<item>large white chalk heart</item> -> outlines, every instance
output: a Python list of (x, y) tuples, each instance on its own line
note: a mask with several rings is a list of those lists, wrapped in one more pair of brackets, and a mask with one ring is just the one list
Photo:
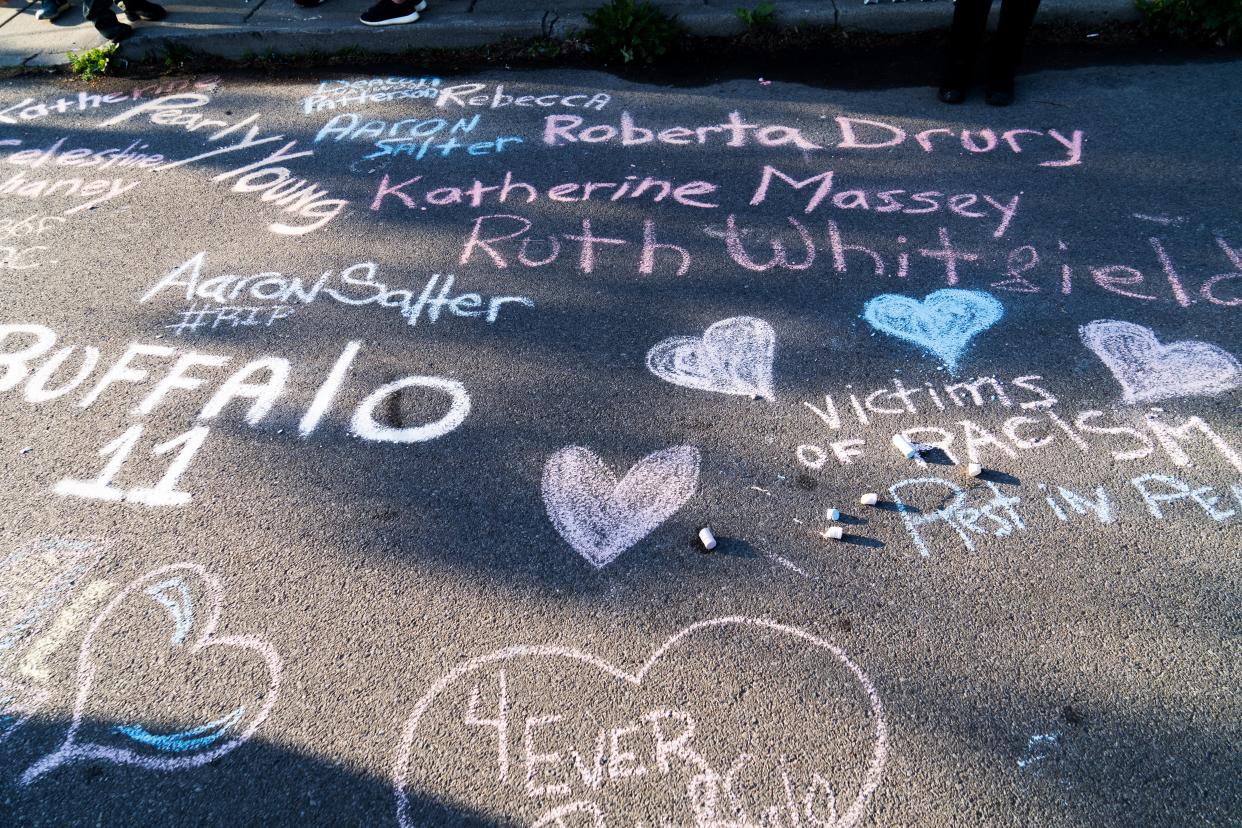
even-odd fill
[(717, 322), (710, 326), (701, 337), (673, 337), (657, 344), (647, 353), (647, 365), (650, 371), (665, 381), (685, 387), (732, 395), (757, 396), (770, 400), (774, 398), (772, 387), (772, 370), (775, 348), (775, 332), (765, 320), (751, 317), (734, 317)]
[(972, 339), (978, 334), (1000, 321), (1004, 313), (1003, 305), (993, 296), (983, 291), (948, 288), (929, 293), (922, 301), (900, 294), (884, 294), (869, 300), (864, 307), (863, 317), (870, 325), (883, 332), (915, 344), (938, 357), (950, 371), (956, 371), (959, 360)]
[(215, 635), (220, 618), (222, 592), (218, 581), (200, 566), (183, 562), (152, 571), (130, 584), (101, 611), (89, 628), (80, 648), (77, 673), (78, 691), (69, 728), (62, 745), (27, 769), (19, 780), (24, 786), (62, 765), (87, 760), (102, 760), (160, 771), (188, 769), (213, 761), (247, 742), (267, 718), (278, 696), (282, 662), (269, 643), (251, 636)]
[(692, 624), (659, 645), (641, 664), (631, 667), (571, 647), (515, 645), (461, 664), (437, 681), (416, 705), (403, 731), (393, 771), (398, 819), (402, 828), (466, 823), (547, 826), (827, 826), (852, 828), (862, 822), (887, 760), (888, 731), (883, 706), (868, 675), (839, 648), (807, 632), (768, 620), (730, 617)]
[(696, 492), (701, 454), (696, 447), (682, 446), (655, 452), (637, 463), (619, 482), (613, 472), (589, 449), (572, 445), (557, 452), (545, 464), (542, 481), (542, 493), (548, 515), (559, 534), (583, 557), (598, 569), (605, 566), (672, 516)]
[(1150, 328), (1120, 320), (1097, 320), (1080, 327), (1080, 336), (1084, 344), (1104, 362), (1120, 385), (1126, 402), (1149, 402), (1167, 398), (1190, 396), (1213, 396), (1242, 386), (1242, 366), (1231, 354), (1212, 344), (1189, 339), (1162, 345)]

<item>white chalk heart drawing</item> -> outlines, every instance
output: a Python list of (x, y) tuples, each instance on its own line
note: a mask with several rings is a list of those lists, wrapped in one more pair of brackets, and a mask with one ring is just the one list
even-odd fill
[[(216, 635), (215, 630), (220, 620), (222, 592), (219, 582), (199, 565), (181, 562), (148, 573), (131, 583), (104, 608), (89, 627), (79, 653), (77, 674), (78, 690), (70, 725), (62, 745), (27, 769), (19, 780), (24, 786), (62, 765), (89, 760), (101, 760), (159, 771), (171, 771), (197, 767), (218, 758), (247, 742), (264, 722), (278, 698), (282, 665), (279, 655), (266, 641), (250, 636)], [(140, 722), (101, 725), (99, 715), (86, 710), (93, 694), (101, 690), (97, 664), (109, 642), (135, 633), (116, 617), (128, 613), (130, 619), (149, 616), (149, 601), (163, 609), (171, 630), (160, 633), (159, 653), (150, 657), (170, 673), (170, 680), (189, 692), (207, 691), (202, 682), (216, 677), (201, 670), (203, 662), (215, 667), (223, 656), (251, 661), (265, 673), (266, 686), (257, 704), (253, 685), (213, 687), (214, 695), (232, 700), (208, 714), (219, 718), (173, 732)], [(130, 702), (154, 707), (159, 695), (151, 699)], [(179, 674), (194, 671), (194, 681)], [(195, 612), (203, 603), (206, 612)]]
[(1184, 340), (1162, 345), (1150, 328), (1119, 320), (1097, 320), (1080, 327), (1080, 336), (1084, 344), (1100, 358), (1120, 385), (1126, 402), (1150, 402), (1167, 398), (1191, 396), (1213, 396), (1242, 387), (1242, 366), (1231, 354), (1212, 344), (1195, 340)]
[(884, 294), (867, 301), (862, 318), (878, 330), (915, 344), (938, 357), (951, 372), (955, 372), (960, 359), (973, 337), (1002, 320), (1005, 309), (999, 300), (983, 291), (948, 288), (929, 293), (922, 301), (905, 295)]
[[(88, 572), (100, 562), (106, 546), (99, 542), (66, 538), (48, 538), (34, 541), (0, 558), (0, 742), (4, 741), (35, 715), (50, 697), (43, 670), (28, 663), (33, 643), (82, 585)], [(41, 642), (38, 648), (51, 647)]]
[(813, 634), (766, 619), (724, 617), (692, 624), (663, 642), (640, 664), (629, 667), (574, 648), (547, 645), (513, 646), (462, 663), (440, 678), (416, 704), (402, 734), (393, 770), (398, 820), (402, 828), (459, 823), (467, 814), (472, 822), (541, 826), (670, 825), (753, 826), (814, 825), (853, 828), (861, 822), (884, 773), (889, 737), (884, 708), (870, 678), (844, 651)]
[(770, 401), (774, 399), (772, 374), (775, 349), (775, 332), (765, 320), (751, 317), (733, 317), (715, 323), (706, 329), (702, 337), (674, 337), (662, 341), (649, 350), (646, 360), (648, 369), (661, 379), (680, 386), (726, 394), (761, 397)]
[(696, 492), (699, 474), (700, 452), (696, 447), (681, 446), (658, 451), (639, 461), (621, 480), (589, 449), (571, 445), (555, 453), (545, 464), (542, 481), (542, 493), (548, 515), (558, 533), (583, 557), (598, 569), (604, 567), (671, 517)]

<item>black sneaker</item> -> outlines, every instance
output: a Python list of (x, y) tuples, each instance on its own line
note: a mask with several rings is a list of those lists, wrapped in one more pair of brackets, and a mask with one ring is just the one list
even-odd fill
[(402, 24), (416, 22), (420, 17), (419, 13), (426, 8), (426, 0), (408, 0), (404, 3), (396, 3), (391, 0), (381, 0), (360, 16), (360, 22), (369, 26), (381, 26)]
[(127, 18), (132, 21), (144, 20), (149, 21), (159, 21), (165, 19), (167, 12), (163, 7), (147, 0), (124, 0), (123, 4)]
[(61, 0), (43, 0), (40, 8), (36, 14), (36, 19), (50, 21), (54, 20), (70, 8), (68, 1), (62, 3)]
[(1008, 106), (1013, 102), (1015, 84), (1013, 75), (992, 74), (987, 83), (985, 99), (988, 104), (994, 106)]
[(938, 97), (941, 102), (948, 104), (960, 104), (966, 100), (966, 91), (964, 87), (946, 85), (940, 87), (938, 91)]
[(133, 28), (121, 22), (114, 16), (96, 21), (93, 23), (98, 32), (111, 42), (119, 42), (127, 38), (133, 34)]

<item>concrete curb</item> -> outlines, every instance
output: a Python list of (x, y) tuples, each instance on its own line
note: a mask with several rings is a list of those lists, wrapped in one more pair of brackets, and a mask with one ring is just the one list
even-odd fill
[[(206, 22), (177, 24), (193, 12), (171, 3), (168, 24), (139, 26), (117, 55), (136, 60), (175, 44), (204, 54), (235, 60), (264, 54), (289, 55), (357, 49), (376, 54), (395, 54), (422, 48), (465, 48), (485, 46), (509, 39), (527, 39), (540, 35), (544, 12), (556, 0), (511, 0), (503, 10), (490, 10), (482, 0), (446, 0), (435, 4), (417, 24), (376, 29), (360, 25), (355, 16), (363, 4), (334, 1), (309, 11), (297, 9), (290, 0), (263, 0), (257, 5), (244, 7), (214, 6)], [(846, 31), (897, 34), (944, 30), (953, 9), (948, 1), (861, 4), (860, 0), (837, 0), (836, 10), (830, 0), (776, 0), (778, 25), (831, 26), (837, 23)], [(0, 21), (0, 65), (65, 66), (65, 52), (102, 45), (103, 41), (88, 25), (69, 26), (61, 33), (34, 19), (34, 3)], [(702, 36), (731, 35), (744, 30), (734, 11), (737, 5), (755, 5), (747, 0), (667, 0), (660, 4), (676, 14), (689, 33)], [(1140, 20), (1132, 0), (1044, 0), (1039, 21), (1089, 26)], [(562, 12), (555, 31), (559, 35), (585, 28), (585, 14), (604, 0), (566, 0), (561, 5), (575, 6)]]

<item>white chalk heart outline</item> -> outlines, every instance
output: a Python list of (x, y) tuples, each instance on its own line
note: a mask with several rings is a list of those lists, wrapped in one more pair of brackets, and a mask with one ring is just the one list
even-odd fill
[(864, 306), (863, 318), (874, 328), (884, 333), (914, 344), (939, 358), (951, 372), (955, 372), (962, 356), (974, 338), (999, 322), (1004, 317), (1004, 305), (997, 299), (985, 291), (945, 288), (929, 294), (921, 300), (902, 294), (882, 294), (871, 299)]
[(647, 352), (646, 363), (649, 370), (663, 381), (684, 387), (731, 395), (756, 396), (774, 402), (773, 367), (776, 345), (775, 331), (765, 320), (753, 317), (739, 316), (718, 321), (707, 328), (701, 337), (688, 336), (668, 338), (656, 344)]
[[(1151, 402), (1168, 398), (1192, 396), (1215, 396), (1242, 387), (1242, 366), (1232, 354), (1211, 343), (1189, 339), (1163, 344), (1151, 328), (1120, 320), (1096, 320), (1078, 328), (1084, 345), (1104, 363), (1120, 386), (1125, 402)], [(1215, 369), (1206, 376), (1196, 367), (1206, 365)]]
[(621, 480), (590, 448), (570, 445), (553, 454), (545, 463), (541, 488), (547, 514), (558, 534), (581, 556), (598, 569), (606, 566), (673, 516), (697, 492), (701, 455), (695, 446), (679, 446), (661, 450), (648, 455), (633, 465)]
[(872, 795), (880, 784), (888, 752), (888, 726), (883, 705), (869, 676), (839, 647), (806, 631), (767, 619), (729, 616), (694, 623), (674, 634), (652, 652), (636, 671), (631, 672), (597, 656), (576, 649), (547, 645), (520, 645), (508, 647), (464, 662), (439, 679), (418, 702), (404, 727), (393, 770), (393, 783), (397, 806), (397, 818), (401, 828), (415, 828), (408, 814), (409, 804), (408, 784), (418, 724), (442, 692), (463, 677), (492, 664), (521, 658), (540, 657), (562, 658), (590, 665), (615, 678), (639, 688), (648, 673), (666, 652), (683, 639), (701, 630), (732, 626), (761, 628), (792, 636), (828, 652), (850, 671), (865, 694), (875, 723), (875, 745), (859, 791), (846, 812), (835, 820), (834, 828), (853, 828), (862, 818)]
[(0, 689), (11, 697), (7, 702), (0, 701), (0, 714), (11, 717), (7, 724), (0, 724), (0, 743), (4, 742), (34, 716), (51, 697), (51, 693), (39, 686), (44, 680), (27, 675), (15, 681), (12, 670), (46, 626), (49, 618), (58, 616), (69, 597), (84, 585), (87, 575), (102, 559), (110, 544), (102, 541), (54, 537), (37, 539), (14, 549), (0, 559), (0, 608), (4, 607), (5, 588), (17, 588), (22, 576), (12, 570), (31, 558), (56, 561), (50, 578), (35, 584), (34, 612), (28, 605), (14, 617), (0, 616), (0, 680), (6, 685)]
[[(253, 636), (216, 636), (214, 632), (220, 619), (223, 593), (220, 582), (199, 564), (177, 563), (146, 573), (129, 585), (110, 602), (91, 624), (80, 648), (77, 674), (79, 687), (69, 728), (60, 747), (27, 769), (19, 781), (24, 786), (62, 765), (85, 760), (102, 760), (124, 765), (135, 765), (149, 770), (166, 771), (182, 770), (200, 766), (231, 752), (249, 740), (268, 717), (279, 694), (282, 659), (268, 642)], [(76, 740), (88, 699), (95, 684), (96, 668), (91, 652), (93, 640), (99, 630), (126, 599), (148, 586), (168, 578), (170, 574), (192, 574), (201, 580), (211, 607), (208, 618), (187, 651), (190, 656), (212, 647), (234, 648), (258, 653), (266, 663), (270, 678), (268, 690), (254, 717), (244, 730), (216, 747), (191, 755), (168, 757), (145, 755), (132, 749)]]

